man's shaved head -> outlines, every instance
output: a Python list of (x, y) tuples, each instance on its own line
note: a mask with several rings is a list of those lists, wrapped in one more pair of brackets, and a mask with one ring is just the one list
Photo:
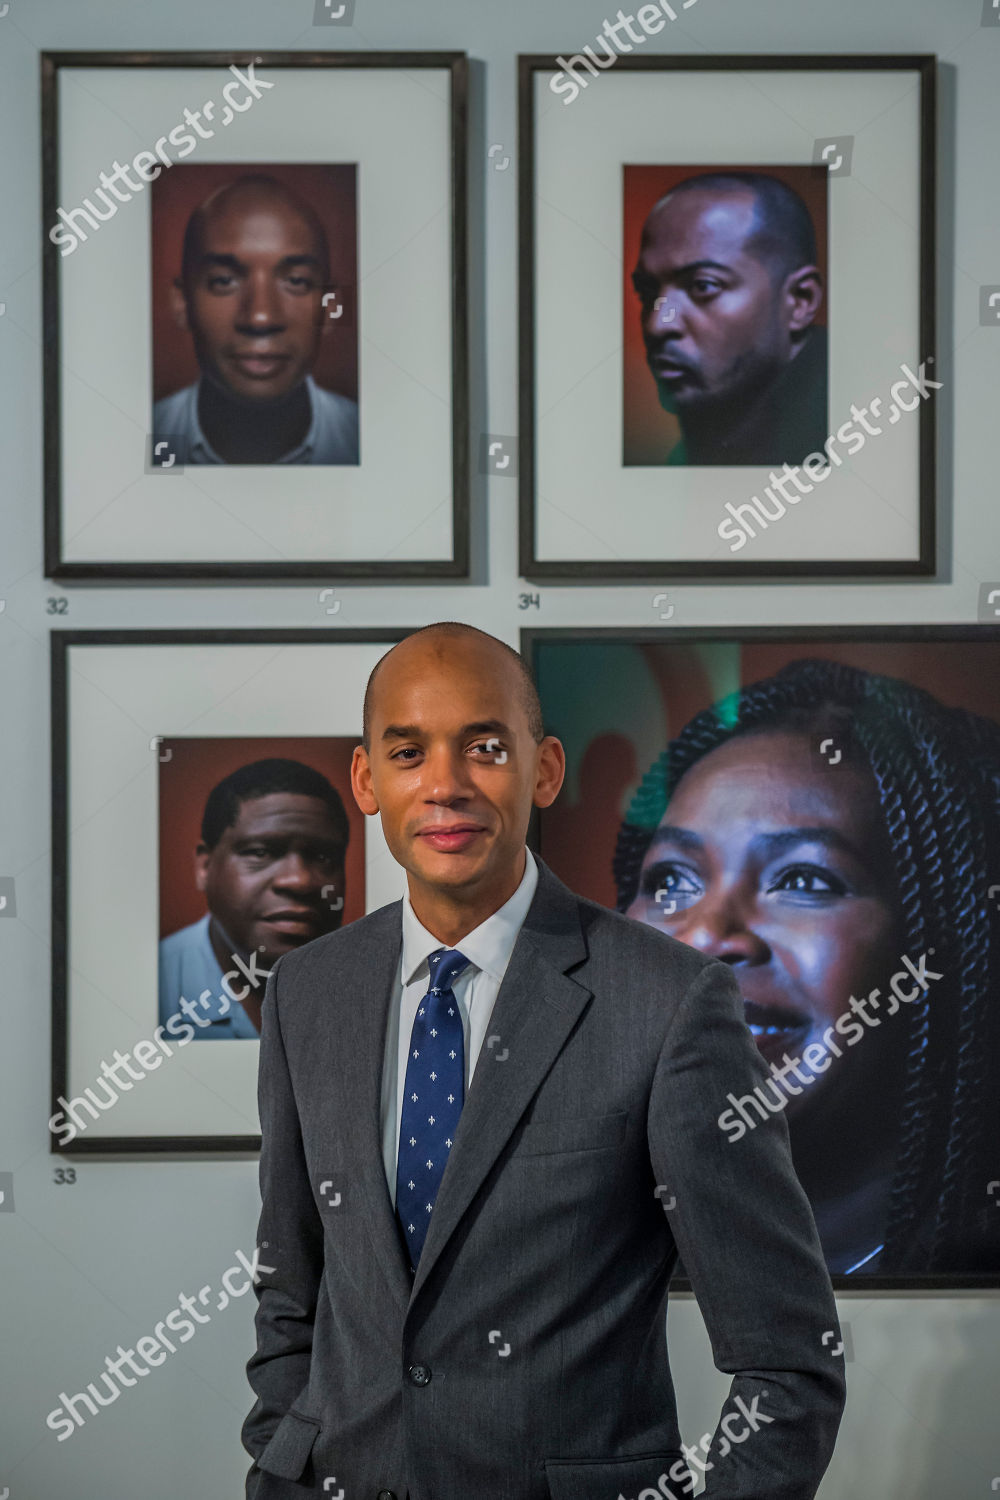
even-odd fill
[(536, 686), (527, 665), (517, 651), (490, 634), (464, 622), (446, 621), (434, 623), (410, 634), (382, 657), (370, 674), (364, 698), (362, 743), (367, 754), (371, 751), (370, 737), (377, 676), (384, 663), (399, 652), (404, 651), (414, 642), (435, 646), (439, 655), (447, 655), (449, 642), (459, 638), (477, 638), (481, 643), (489, 642), (496, 653), (498, 661), (506, 661), (515, 668), (519, 702), (525, 713), (532, 739), (538, 744), (545, 737), (541, 706)]
[(185, 231), (182, 255), (182, 282), (190, 284), (204, 255), (208, 225), (231, 210), (269, 209), (297, 217), (307, 225), (315, 246), (314, 251), (324, 283), (330, 280), (330, 261), (328, 240), (322, 223), (312, 206), (303, 198), (286, 185), (264, 172), (243, 175), (216, 189), (192, 212)]
[(714, 195), (751, 192), (754, 200), (754, 222), (744, 245), (745, 250), (767, 265), (776, 283), (798, 267), (815, 263), (817, 256), (816, 234), (811, 216), (805, 202), (795, 190), (781, 179), (764, 173), (734, 172), (706, 173), (682, 180), (652, 207), (647, 222), (677, 199), (678, 195), (694, 191)]

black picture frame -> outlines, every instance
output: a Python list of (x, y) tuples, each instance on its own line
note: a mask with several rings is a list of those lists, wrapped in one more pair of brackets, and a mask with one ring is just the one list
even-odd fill
[[(178, 52), (45, 51), (41, 56), (44, 446), (44, 575), (64, 583), (83, 580), (169, 583), (201, 581), (307, 582), (337, 579), (460, 579), (469, 577), (471, 487), (469, 297), (469, 65), (465, 52), (352, 52), (235, 50)], [(59, 141), (58, 79), (61, 68), (144, 69), (248, 66), (252, 63), (263, 69), (353, 69), (448, 70), (450, 82), (451, 294), (451, 421), (452, 557), (443, 559), (407, 560), (316, 559), (281, 562), (245, 561), (70, 561), (63, 554), (60, 295), (60, 253), (48, 235), (59, 205), (58, 161)]]
[[(69, 793), (71, 761), (69, 689), (71, 650), (77, 646), (123, 646), (304, 645), (385, 644), (386, 649), (420, 627), (415, 626), (323, 629), (321, 628), (100, 629), (52, 630), (50, 637), (51, 785), (51, 948), (52, 958), (51, 989), (50, 1116), (55, 1116), (70, 1086), (69, 1049), (72, 1019), (69, 990), (70, 954), (70, 844), (72, 820)], [(184, 1156), (207, 1153), (222, 1157), (259, 1152), (261, 1141), (259, 1134), (104, 1135), (88, 1130), (65, 1144), (50, 1130), (50, 1154), (71, 1159), (75, 1157)]]
[[(539, 684), (546, 733), (559, 733), (547, 707), (541, 656), (546, 644), (564, 642), (601, 646), (611, 643), (664, 647), (721, 642), (780, 647), (789, 643), (801, 643), (803, 657), (811, 656), (810, 644), (870, 644), (920, 647), (941, 644), (994, 646), (1000, 660), (1000, 625), (872, 625), (744, 626), (736, 624), (727, 626), (653, 628), (645, 627), (524, 627), (520, 634), (520, 653)], [(892, 1291), (897, 1292), (994, 1289), (1000, 1286), (1000, 1258), (996, 1270), (969, 1273), (945, 1272), (848, 1274), (832, 1273), (832, 1283), (838, 1292)], [(546, 811), (534, 810), (528, 841), (531, 848), (551, 865), (553, 856), (544, 839)], [(671, 1292), (691, 1293), (690, 1281), (681, 1275), (671, 1282)], [(989, 894), (984, 890), (981, 898), (988, 908)], [(671, 736), (683, 726), (671, 727)], [(573, 878), (564, 870), (560, 878)], [(565, 661), (557, 669), (565, 673)], [(639, 765), (640, 777), (647, 767)]]
[[(933, 576), (937, 565), (937, 427), (939, 402), (931, 398), (919, 412), (918, 556), (894, 559), (703, 559), (650, 557), (610, 560), (539, 558), (536, 550), (538, 429), (536, 409), (536, 334), (538, 305), (545, 292), (535, 284), (537, 172), (534, 91), (536, 73), (559, 71), (563, 62), (549, 54), (527, 54), (518, 57), (519, 331), (519, 567), (522, 577), (537, 582), (568, 580), (592, 583), (625, 580), (659, 583), (665, 579), (874, 578)], [(614, 62), (614, 74), (795, 72), (906, 71), (919, 75), (919, 119), (920, 236), (919, 257), (919, 346), (922, 359), (933, 361), (936, 352), (937, 182), (937, 58), (933, 55), (752, 55), (676, 56), (656, 55), (618, 56)]]

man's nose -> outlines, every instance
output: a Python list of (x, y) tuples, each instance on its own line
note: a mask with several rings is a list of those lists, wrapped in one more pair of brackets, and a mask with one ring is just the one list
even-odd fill
[(425, 772), (424, 795), (429, 800), (446, 802), (469, 794), (471, 788), (468, 759), (460, 752), (444, 746), (427, 751), (424, 768)]
[(319, 883), (315, 866), (296, 851), (290, 851), (279, 861), (273, 876), (273, 884), (290, 885), (303, 889), (311, 888)]
[(657, 297), (647, 313), (646, 322), (647, 332), (654, 336), (667, 336), (677, 333), (682, 319), (680, 300), (675, 293), (667, 293)]
[(242, 321), (254, 329), (269, 328), (283, 323), (277, 290), (271, 277), (264, 272), (249, 275), (244, 286), (240, 312)]
[(709, 957), (720, 959), (731, 964), (766, 962), (770, 951), (768, 945), (754, 928), (752, 915), (745, 909), (745, 903), (734, 893), (723, 896), (707, 895), (684, 911), (670, 926), (671, 934)]

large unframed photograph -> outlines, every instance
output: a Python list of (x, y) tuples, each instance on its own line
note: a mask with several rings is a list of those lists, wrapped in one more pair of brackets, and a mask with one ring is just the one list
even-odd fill
[(756, 1087), (730, 1089), (714, 1102), (718, 1128), (732, 1150), (777, 1114), (787, 1120), (796, 1170), (810, 1198), (830, 1272), (840, 1284), (1000, 1286), (1000, 1186), (996, 1154), (1000, 1130), (1000, 628), (673, 629), (666, 640), (647, 631), (555, 629), (525, 632), (523, 646), (537, 673), (546, 729), (567, 747), (567, 777), (561, 795), (539, 818), (539, 853), (574, 889), (732, 966), (765, 1071)]

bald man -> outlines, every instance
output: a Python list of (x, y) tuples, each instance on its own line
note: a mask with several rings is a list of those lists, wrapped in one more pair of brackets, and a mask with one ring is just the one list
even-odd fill
[(175, 322), (191, 334), (202, 373), (196, 382), (154, 404), (154, 444), (167, 441), (180, 463), (227, 464), (296, 463), (334, 465), (359, 463), (358, 408), (355, 400), (318, 387), (310, 372), (333, 321), (323, 306), (323, 294), (332, 291), (328, 245), (323, 226), (311, 206), (283, 184), (264, 174), (248, 174), (216, 190), (191, 216), (185, 232), (181, 273), (170, 291)]
[[(552, 805), (565, 774), (563, 745), (545, 732), (535, 684), (516, 651), (471, 625), (443, 621), (407, 636), (376, 664), (365, 693), (362, 743), (353, 752), (352, 793), (406, 874), (405, 896), (277, 958), (263, 1000), (258, 1094), (262, 1128), (257, 1344), (247, 1371), (257, 1399), (243, 1426), (248, 1500), (301, 1500), (330, 1492), (354, 1500), (678, 1500), (695, 1489), (694, 1467), (707, 1473), (706, 1500), (812, 1500), (832, 1450), (844, 1399), (844, 1364), (835, 1304), (811, 1210), (792, 1168), (784, 1114), (773, 1114), (735, 1143), (716, 1121), (729, 1092), (744, 1096), (769, 1075), (747, 1027), (739, 988), (728, 963), (574, 894), (524, 843), (532, 808)], [(681, 1445), (666, 1342), (667, 1290), (680, 1255), (700, 1302), (718, 1367), (734, 1376), (714, 1439)]]
[(670, 465), (794, 465), (823, 448), (828, 434), (826, 333), (814, 325), (824, 294), (813, 224), (805, 202), (786, 183), (765, 173), (709, 173), (686, 179), (655, 204), (644, 224), (633, 284), (638, 297), (647, 358), (663, 408), (678, 417), (683, 437), (665, 459)]

